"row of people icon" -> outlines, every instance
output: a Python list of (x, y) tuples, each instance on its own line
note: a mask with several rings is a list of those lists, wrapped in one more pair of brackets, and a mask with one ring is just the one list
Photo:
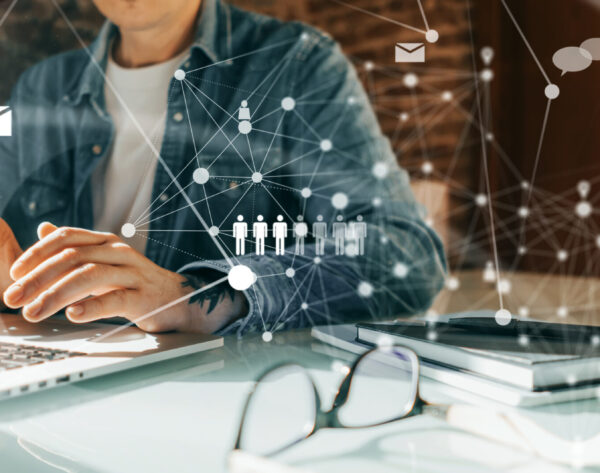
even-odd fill
[[(336, 255), (344, 255), (347, 240), (353, 242), (358, 255), (364, 255), (364, 243), (367, 236), (367, 225), (362, 216), (357, 216), (356, 220), (348, 223), (343, 221), (343, 217), (339, 214), (332, 226), (332, 235), (334, 242)], [(252, 237), (254, 238), (256, 255), (265, 255), (265, 241), (269, 234), (269, 228), (262, 215), (258, 215), (252, 226)], [(275, 241), (275, 255), (285, 255), (285, 242), (290, 230), (282, 215), (277, 215), (277, 221), (273, 224), (271, 233)], [(325, 254), (325, 243), (329, 235), (327, 223), (323, 221), (323, 215), (318, 215), (312, 227), (312, 233), (315, 239), (315, 253), (320, 256)], [(309, 235), (309, 228), (302, 215), (298, 217), (291, 230), (295, 239), (295, 255), (305, 255), (305, 240)], [(233, 225), (233, 236), (236, 242), (236, 256), (245, 255), (245, 246), (249, 231), (248, 225), (243, 216), (238, 214), (237, 220)]]

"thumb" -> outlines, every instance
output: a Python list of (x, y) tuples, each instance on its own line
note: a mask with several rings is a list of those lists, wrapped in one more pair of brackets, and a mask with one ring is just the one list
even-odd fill
[(49, 222), (43, 222), (38, 226), (37, 230), (37, 234), (39, 239), (41, 240), (56, 230), (58, 230), (56, 226)]

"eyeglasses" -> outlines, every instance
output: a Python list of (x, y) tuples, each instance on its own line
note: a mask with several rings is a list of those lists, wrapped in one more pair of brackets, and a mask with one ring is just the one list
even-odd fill
[(414, 351), (402, 346), (381, 346), (366, 352), (356, 360), (343, 380), (336, 394), (331, 409), (323, 410), (319, 394), (312, 378), (302, 366), (295, 364), (285, 364), (274, 367), (259, 377), (245, 405), (236, 442), (234, 448), (262, 457), (274, 455), (310, 437), (322, 428), (357, 428), (372, 427), (426, 413), (444, 417), (449, 406), (429, 404), (419, 396), (419, 360)]

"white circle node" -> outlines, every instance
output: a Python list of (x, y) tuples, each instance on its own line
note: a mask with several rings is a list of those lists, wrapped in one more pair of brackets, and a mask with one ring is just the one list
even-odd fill
[(527, 252), (527, 248), (524, 246), (519, 246), (517, 251), (519, 255), (525, 255)]
[(490, 69), (486, 68), (482, 70), (480, 74), (481, 80), (485, 82), (489, 82), (493, 79), (494, 75), (493, 71)]
[(285, 274), (288, 278), (292, 278), (294, 277), (296, 272), (295, 271), (293, 268), (287, 268), (285, 272)]
[(380, 207), (382, 204), (382, 199), (379, 197), (375, 197), (372, 199), (372, 203), (374, 207)]
[(568, 252), (565, 250), (559, 250), (556, 255), (558, 261), (563, 262), (567, 260), (568, 258)]
[(284, 97), (286, 98), (282, 99), (281, 106), (285, 111), (292, 111), (295, 107), (296, 103), (294, 99), (290, 97)]
[(367, 61), (364, 66), (367, 71), (369, 71), (373, 70), (375, 66), (373, 62), (369, 61)]
[(121, 234), (126, 238), (130, 238), (134, 236), (136, 232), (136, 226), (130, 223), (127, 223), (122, 226), (121, 230)]
[(195, 183), (203, 185), (204, 184), (209, 181), (210, 175), (209, 171), (205, 168), (198, 168), (194, 170), (193, 175), (193, 179)]
[(344, 193), (338, 192), (333, 195), (331, 201), (334, 208), (341, 210), (347, 207), (349, 201), (348, 196)]
[(446, 281), (446, 286), (449, 291), (456, 291), (460, 286), (460, 282), (457, 277), (451, 276), (453, 277), (449, 277)]
[(305, 32), (303, 32), (300, 37), (301, 40), (304, 41), (308, 40), (309, 38), (309, 34)]
[(313, 261), (314, 261), (315, 264), (320, 264), (322, 260), (319, 256), (316, 256)]
[(407, 73), (403, 78), (403, 82), (406, 87), (411, 88), (415, 87), (418, 84), (419, 80), (417, 75), (413, 73)]
[(249, 134), (252, 130), (252, 126), (250, 122), (246, 120), (242, 121), (238, 124), (238, 129), (240, 133), (245, 135)]
[(433, 171), (433, 165), (430, 161), (426, 161), (422, 164), (421, 168), (422, 172), (427, 175), (432, 173)]
[(311, 197), (312, 193), (311, 189), (307, 187), (306, 187), (301, 190), (301, 194), (303, 198), (307, 199)]
[(522, 306), (518, 308), (519, 316), (525, 318), (529, 316), (530, 312), (528, 307), (526, 306)]
[(262, 182), (263, 176), (260, 172), (254, 172), (251, 177), (253, 183), (258, 184)]
[(518, 209), (518, 213), (519, 217), (523, 218), (527, 218), (528, 217), (530, 212), (528, 208), (526, 207), (521, 207)]
[(409, 269), (407, 265), (401, 262), (397, 262), (394, 266), (393, 269), (393, 273), (395, 277), (400, 278), (404, 278), (408, 275)]
[(511, 321), (512, 320), (512, 316), (510, 312), (508, 310), (504, 309), (499, 309), (495, 314), (495, 320), (498, 325), (504, 326), (508, 325)]
[(508, 294), (510, 293), (512, 288), (512, 284), (510, 280), (504, 279), (499, 279), (497, 288), (500, 293), (504, 294)]
[(577, 215), (581, 218), (587, 218), (592, 214), (593, 210), (593, 209), (590, 203), (586, 201), (580, 201), (576, 206), (575, 211)]
[(301, 305), (301, 309), (303, 310), (307, 310), (308, 308), (308, 304), (305, 302), (304, 301)]
[(268, 331), (264, 331), (262, 335), (262, 340), (267, 343), (272, 341), (273, 337), (272, 333)]
[(256, 276), (253, 272), (248, 266), (244, 265), (236, 265), (231, 268), (228, 275), (228, 281), (231, 287), (236, 290), (240, 291), (244, 291), (251, 287), (256, 280)]
[(219, 228), (216, 226), (211, 226), (209, 229), (209, 234), (212, 236), (217, 236), (219, 233)]
[(405, 112), (401, 112), (403, 113), (400, 113), (399, 117), (402, 122), (406, 122), (409, 118), (409, 114)]
[(563, 318), (567, 317), (569, 312), (567, 307), (563, 306), (561, 306), (557, 308), (557, 316)]
[(427, 31), (425, 37), (427, 41), (431, 43), (435, 43), (439, 38), (439, 34), (436, 30), (432, 29), (431, 29)]
[(475, 198), (475, 202), (477, 206), (482, 207), (484, 207), (487, 203), (487, 196), (484, 194), (478, 194)]
[(328, 139), (325, 139), (321, 141), (320, 146), (321, 150), (325, 152), (327, 152), (331, 150), (333, 146), (332, 142)]
[(453, 98), (453, 95), (451, 91), (444, 91), (441, 96), (442, 100), (446, 102), (450, 102)]
[(555, 99), (559, 96), (560, 92), (560, 90), (558, 86), (554, 84), (550, 84), (545, 87), (545, 88), (544, 92), (546, 97), (551, 100)]
[(369, 282), (363, 281), (359, 283), (358, 288), (358, 294), (362, 297), (366, 298), (371, 297), (374, 291), (374, 288)]
[(176, 80), (182, 81), (184, 80), (186, 76), (186, 72), (185, 71), (181, 69), (177, 69), (174, 74), (174, 76)]
[(387, 176), (388, 172), (388, 165), (384, 162), (378, 162), (373, 166), (372, 171), (374, 176), (378, 179), (383, 179)]
[(485, 136), (485, 139), (489, 142), (493, 141), (494, 137), (494, 134), (490, 132), (487, 132)]

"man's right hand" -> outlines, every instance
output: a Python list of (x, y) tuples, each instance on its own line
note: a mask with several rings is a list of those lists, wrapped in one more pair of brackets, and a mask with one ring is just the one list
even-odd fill
[(0, 218), (0, 309), (6, 308), (2, 297), (5, 290), (14, 282), (9, 275), (10, 268), (23, 252), (14, 235), (11, 229), (5, 221)]

